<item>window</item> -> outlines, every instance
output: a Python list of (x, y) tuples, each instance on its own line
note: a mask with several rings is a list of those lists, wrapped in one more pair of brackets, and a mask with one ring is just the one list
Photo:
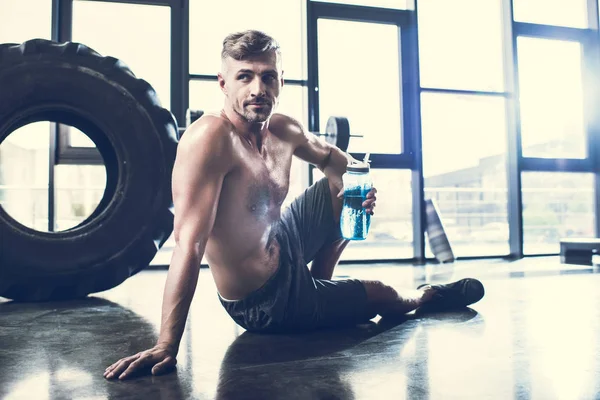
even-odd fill
[[(49, 155), (49, 135), (48, 122), (39, 122), (24, 126), (11, 134), (0, 146), (0, 204), (15, 220), (26, 226), (39, 231), (48, 231)], [(77, 226), (93, 213), (100, 202), (106, 188), (106, 171), (104, 166), (59, 165), (55, 167), (55, 222), (54, 231), (63, 231)], [(71, 127), (72, 136), (76, 138), (83, 133)]]
[(69, 146), (76, 147), (83, 147), (94, 148), (95, 144), (88, 136), (77, 128), (71, 127), (70, 129), (69, 142)]
[(314, 1), (321, 1), (329, 3), (343, 4), (365, 6), (386, 8), (395, 9), (414, 9), (414, 0), (311, 0)]
[(419, 51), (421, 87), (487, 91), (504, 91), (503, 57), (502, 0), (458, 0), (452, 1), (440, 0), (419, 1)]
[[(293, 79), (303, 79), (305, 75), (304, 57), (305, 49), (303, 33), (305, 29), (303, 0), (263, 0), (252, 2), (241, 0), (225, 0), (217, 2), (198, 0), (190, 0), (190, 73), (195, 74), (215, 75), (220, 71), (222, 43), (224, 39), (228, 34), (248, 29), (255, 29), (260, 30), (274, 37), (281, 46), (284, 74), (284, 78)], [(224, 10), (236, 10), (228, 13), (224, 14)]]
[[(411, 170), (383, 169), (372, 169), (371, 174), (374, 186), (377, 190), (377, 201), (367, 239), (363, 241), (351, 241), (342, 254), (341, 260), (373, 260), (406, 259), (413, 257), (413, 231), (412, 208)], [(315, 182), (324, 176), (316, 167), (313, 171), (313, 178)]]
[(77, 165), (56, 165), (55, 170), (55, 231), (61, 231), (75, 227), (81, 223), (86, 219), (95, 211), (103, 196), (106, 186), (106, 170), (104, 166)]
[(36, 38), (51, 39), (52, 14), (52, 0), (31, 0), (27, 1), (19, 0), (2, 0), (0, 3), (0, 43), (21, 43), (28, 40)]
[(586, 129), (583, 111), (582, 50), (581, 43), (525, 37), (519, 37), (517, 42), (521, 117), (521, 129), (523, 157), (574, 158), (585, 158), (587, 154), (586, 149)]
[(578, 28), (588, 28), (587, 0), (513, 0), (513, 12), (515, 21), (526, 22), (540, 24), (563, 26)]
[[(55, 231), (61, 231), (72, 228), (80, 224), (94, 212), (102, 199), (106, 188), (106, 169), (104, 165), (65, 165), (54, 166), (55, 180)], [(95, 147), (93, 141), (83, 132), (73, 127), (69, 127), (69, 138), (72, 146)]]
[(48, 231), (49, 146), (49, 122), (37, 122), (21, 127), (9, 135), (0, 145), (0, 204), (11, 217), (23, 225), (38, 231)]
[(594, 186), (594, 174), (580, 173), (522, 172), (522, 179), (524, 250), (524, 254), (547, 254), (560, 252), (560, 239), (567, 237), (595, 237)]
[(85, 44), (104, 56), (111, 56), (119, 59), (125, 63), (137, 77), (145, 80), (155, 89), (163, 107), (170, 109), (170, 47), (171, 31), (170, 7), (132, 4), (124, 4), (95, 1), (76, 0), (73, 4), (73, 41)]
[(397, 26), (381, 24), (318, 19), (318, 47), (320, 130), (325, 131), (327, 119), (331, 116), (342, 116), (348, 118), (351, 132), (362, 137), (352, 137), (347, 151), (362, 153), (399, 154), (402, 150), (399, 39), (399, 30)]
[(436, 201), (450, 243), (456, 256), (504, 255), (509, 253), (507, 203), (505, 102), (504, 98), (467, 95), (422, 93), (422, 104), (423, 166), (425, 185), (425, 197)]

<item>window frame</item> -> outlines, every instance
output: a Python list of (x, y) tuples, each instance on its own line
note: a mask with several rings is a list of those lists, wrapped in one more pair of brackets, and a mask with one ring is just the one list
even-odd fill
[[(316, 132), (320, 131), (318, 49), (318, 18), (367, 23), (381, 23), (397, 26), (399, 38), (398, 56), (400, 61), (399, 82), (401, 125), (402, 150), (400, 154), (371, 154), (371, 168), (412, 170), (413, 234), (413, 262), (425, 262), (425, 234), (424, 181), (422, 171), (420, 103), (420, 85), (418, 47), (417, 16), (416, 5), (414, 10), (400, 10), (363, 6), (307, 1), (307, 43), (309, 122), (309, 130)], [(365, 153), (350, 153), (355, 158), (363, 160)], [(311, 185), (313, 173), (309, 174)]]
[[(600, 79), (589, 72), (600, 69), (600, 60), (598, 54), (600, 46), (598, 0), (588, 0), (588, 28), (577, 28), (547, 25), (515, 21), (514, 16), (513, 0), (504, 0), (504, 12), (509, 22), (505, 24), (506, 46), (505, 50), (507, 89), (512, 93), (511, 102), (512, 107), (507, 111), (507, 122), (509, 126), (508, 144), (509, 196), (509, 209), (510, 259), (525, 258), (524, 249), (523, 218), (523, 203), (521, 173), (525, 171), (576, 173), (586, 172), (595, 173), (595, 211), (596, 215), (595, 232), (596, 238), (600, 233), (600, 163), (600, 117), (589, 114), (590, 104), (598, 103), (593, 100), (599, 98)], [(581, 159), (523, 157), (521, 133), (521, 118), (519, 100), (518, 37), (527, 37), (581, 42), (583, 54), (582, 62), (584, 85), (584, 113), (587, 142), (587, 158)], [(527, 256), (557, 255), (553, 254), (527, 254)]]
[[(144, 5), (167, 6), (171, 8), (171, 59), (170, 64), (171, 74), (170, 81), (171, 111), (180, 127), (185, 126), (186, 117), (189, 101), (188, 83), (189, 71), (188, 61), (189, 57), (189, 0), (53, 0), (53, 25), (52, 39), (58, 41), (72, 41), (73, 7), (73, 1), (82, 1)], [(68, 128), (58, 125), (53, 133), (55, 137), (57, 153), (55, 158), (56, 164), (98, 165), (103, 163), (101, 156), (95, 148), (90, 148), (71, 146)]]

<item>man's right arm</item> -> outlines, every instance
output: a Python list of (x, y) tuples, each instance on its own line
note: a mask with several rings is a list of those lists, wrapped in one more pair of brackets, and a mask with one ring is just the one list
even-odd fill
[(229, 151), (226, 135), (218, 128), (205, 124), (189, 130), (182, 138), (173, 172), (173, 191), (175, 210), (174, 232), (175, 246), (164, 290), (161, 327), (158, 343), (170, 346), (177, 351), (184, 329), (189, 309), (196, 287), (200, 265), (204, 254), (206, 245), (214, 223), (223, 180), (229, 170), (231, 157), (224, 157)]
[(196, 288), (200, 265), (216, 216), (217, 208), (223, 180), (231, 167), (231, 157), (227, 156), (231, 150), (222, 122), (214, 117), (204, 117), (187, 130), (179, 144), (172, 176), (172, 187), (175, 210), (174, 237), (176, 243), (164, 288), (160, 334), (155, 347), (118, 361), (106, 369), (104, 377), (124, 379), (138, 370), (152, 367), (152, 374), (159, 374), (176, 365), (176, 357), (192, 299)]

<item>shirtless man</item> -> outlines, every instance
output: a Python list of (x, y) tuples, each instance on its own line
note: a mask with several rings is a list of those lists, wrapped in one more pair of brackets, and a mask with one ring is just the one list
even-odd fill
[[(180, 341), (196, 286), (202, 258), (206, 255), (221, 303), (235, 322), (247, 330), (255, 332), (301, 331), (329, 327), (348, 326), (366, 322), (377, 315), (394, 314), (402, 315), (418, 308), (449, 309), (464, 307), (482, 299), (484, 292), (481, 282), (473, 279), (466, 279), (445, 285), (423, 285), (415, 290), (398, 291), (380, 282), (351, 279), (332, 280), (333, 271), (348, 241), (342, 239), (339, 224), (343, 195), (341, 177), (352, 157), (308, 132), (293, 118), (275, 113), (283, 83), (280, 49), (275, 40), (261, 32), (248, 31), (229, 35), (223, 42), (222, 69), (217, 79), (226, 99), (223, 110), (217, 115), (206, 114), (187, 129), (180, 142), (173, 172), (173, 191), (175, 211), (174, 235), (176, 243), (165, 285), (160, 334), (155, 347), (118, 361), (106, 369), (104, 377), (124, 379), (141, 369), (149, 369), (155, 375), (169, 371), (175, 365)], [(326, 176), (310, 187), (283, 211), (281, 207), (288, 191), (290, 170), (293, 155), (316, 166)], [(374, 214), (377, 189), (373, 188), (363, 205), (368, 213)]]

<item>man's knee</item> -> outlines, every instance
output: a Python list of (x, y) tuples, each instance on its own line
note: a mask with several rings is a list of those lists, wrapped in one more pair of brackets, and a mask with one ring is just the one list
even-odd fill
[(380, 281), (368, 281), (362, 280), (367, 296), (367, 303), (371, 305), (383, 304), (395, 301), (397, 301), (399, 298), (398, 292), (393, 288), (391, 286), (387, 285)]

